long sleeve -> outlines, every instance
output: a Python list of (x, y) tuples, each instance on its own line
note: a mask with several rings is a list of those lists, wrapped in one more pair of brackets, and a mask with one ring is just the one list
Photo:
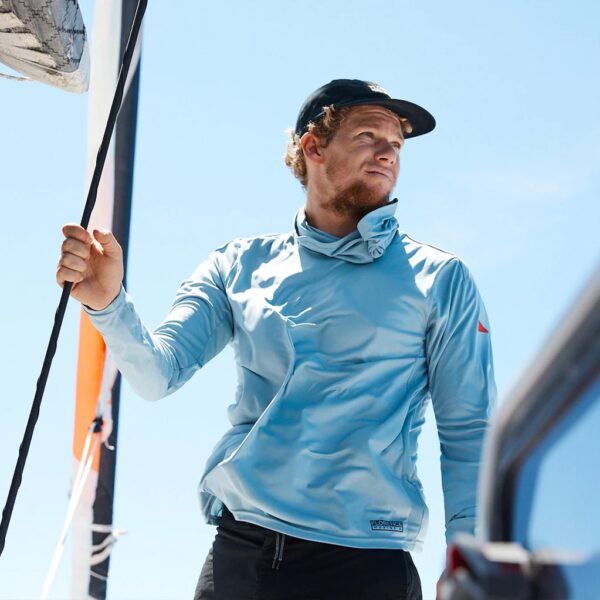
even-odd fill
[(469, 272), (458, 259), (452, 259), (441, 269), (432, 292), (432, 309), (426, 338), (429, 384), (441, 448), (441, 467), (446, 519), (446, 537), (448, 541), (458, 532), (474, 532), (478, 477), (483, 440), (487, 428), (490, 409), (496, 397), (488, 319), (481, 299)]
[(103, 336), (109, 350), (119, 369), (137, 393), (148, 400), (158, 399), (178, 389), (201, 367), (224, 348), (233, 336), (233, 321), (230, 306), (226, 295), (219, 262), (226, 251), (224, 247), (211, 254), (181, 286), (177, 292), (173, 305), (165, 319), (153, 333), (149, 331), (139, 317), (130, 298), (123, 289), (114, 301), (102, 311), (87, 310), (94, 325)]

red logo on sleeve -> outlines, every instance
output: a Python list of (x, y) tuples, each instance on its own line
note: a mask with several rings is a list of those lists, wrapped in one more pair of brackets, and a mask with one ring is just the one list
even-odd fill
[(478, 321), (478, 331), (484, 333), (489, 333), (489, 330), (480, 322), (482, 321)]

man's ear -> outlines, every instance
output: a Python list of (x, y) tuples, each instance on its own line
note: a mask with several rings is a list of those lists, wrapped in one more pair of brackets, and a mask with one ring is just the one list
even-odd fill
[(304, 155), (305, 160), (321, 164), (324, 160), (323, 155), (323, 149), (318, 138), (313, 134), (307, 132), (301, 137), (300, 142)]

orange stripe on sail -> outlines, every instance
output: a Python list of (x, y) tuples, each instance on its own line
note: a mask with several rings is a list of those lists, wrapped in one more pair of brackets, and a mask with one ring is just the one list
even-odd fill
[[(75, 419), (74, 426), (73, 451), (74, 456), (77, 460), (81, 460), (84, 443), (90, 427), (96, 416), (98, 398), (99, 398), (102, 384), (106, 352), (104, 340), (93, 326), (88, 316), (82, 310), (80, 321), (80, 331), (76, 387)], [(98, 444), (91, 469), (98, 471), (100, 459), (100, 446)]]

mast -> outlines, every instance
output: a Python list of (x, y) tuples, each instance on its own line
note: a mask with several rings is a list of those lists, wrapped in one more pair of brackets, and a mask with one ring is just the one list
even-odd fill
[[(133, 185), (137, 117), (141, 60), (138, 52), (137, 64), (132, 68), (132, 74), (118, 119), (115, 133), (114, 196), (112, 230), (123, 249), (125, 273), (123, 285), (126, 285)], [(100, 467), (93, 510), (94, 524), (107, 525), (112, 526), (117, 452), (118, 422), (120, 399), (121, 377), (118, 371), (112, 389), (112, 431), (108, 439), (108, 445), (102, 445), (100, 452)], [(90, 597), (105, 599), (110, 557), (108, 553), (102, 562), (92, 566), (92, 571), (96, 576), (90, 578)], [(136, 8), (136, 0), (123, 0), (121, 8), (121, 30), (119, 60), (120, 65)], [(103, 548), (108, 536), (114, 537), (106, 531), (92, 531), (93, 547)]]
[[(95, 446), (91, 472), (87, 478), (73, 524), (72, 597), (106, 599), (111, 550), (118, 536), (113, 527), (113, 512), (117, 455), (120, 391), (120, 377), (107, 354), (102, 338), (93, 327), (87, 316), (82, 312), (80, 330), (74, 438), (74, 474), (79, 469), (92, 422), (102, 429), (97, 434), (100, 443)], [(138, 42), (115, 131), (100, 184), (97, 202), (89, 228), (111, 229), (123, 248), (126, 268), (129, 238), (140, 70), (140, 46)], [(89, 114), (89, 161), (97, 148), (98, 124), (103, 123), (137, 5), (136, 0), (104, 0), (97, 4), (94, 26)]]

